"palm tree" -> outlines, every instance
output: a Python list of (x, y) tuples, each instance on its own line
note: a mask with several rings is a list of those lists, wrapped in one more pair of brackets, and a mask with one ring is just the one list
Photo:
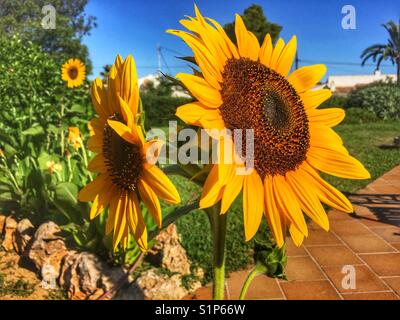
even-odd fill
[(382, 61), (389, 59), (392, 63), (397, 65), (397, 83), (400, 87), (400, 19), (398, 24), (397, 24), (391, 20), (388, 23), (381, 25), (386, 29), (389, 34), (388, 44), (376, 44), (369, 47), (364, 50), (361, 55), (362, 61), (363, 66), (367, 60), (371, 58), (373, 59), (374, 63), (376, 62), (378, 70)]

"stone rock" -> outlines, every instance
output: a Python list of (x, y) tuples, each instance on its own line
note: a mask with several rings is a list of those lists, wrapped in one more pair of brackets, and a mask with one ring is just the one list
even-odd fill
[(59, 277), (61, 264), (64, 257), (68, 253), (64, 240), (57, 234), (62, 230), (53, 222), (47, 222), (39, 226), (32, 240), (32, 244), (29, 250), (28, 255), (38, 270), (42, 270), (44, 266), (46, 270), (46, 274), (50, 274), (50, 269), (55, 280)]
[(31, 240), (34, 234), (34, 227), (31, 222), (27, 219), (23, 219), (18, 223), (13, 241), (14, 247), (17, 253), (22, 254), (23, 254), (28, 244)]
[(180, 242), (180, 238), (175, 225), (171, 224), (156, 237), (157, 244), (150, 250), (146, 258), (156, 266), (162, 267), (174, 273), (178, 273), (184, 275), (190, 274), (190, 262), (186, 254), (186, 250), (181, 246)]
[(0, 215), (0, 236), (2, 235), (5, 225), (5, 221), (7, 217), (3, 215)]
[(112, 268), (102, 261), (94, 254), (86, 252), (82, 252), (70, 251), (64, 258), (59, 280), (59, 285), (66, 289), (70, 299), (77, 300), (95, 300), (114, 287), (117, 281), (123, 276), (123, 272), (121, 268)]
[(158, 273), (156, 269), (150, 269), (142, 274), (128, 289), (123, 290), (117, 295), (116, 299), (125, 300), (178, 300), (201, 287), (201, 283), (198, 281), (193, 282), (189, 290), (182, 285), (182, 275), (176, 274), (170, 277), (166, 275)]
[(14, 219), (10, 216), (8, 216), (5, 220), (4, 232), (5, 234), (4, 239), (2, 243), (2, 247), (3, 247), (5, 251), (10, 251), (14, 249), (14, 245), (13, 245), (15, 234), (17, 227), (17, 223), (15, 219)]

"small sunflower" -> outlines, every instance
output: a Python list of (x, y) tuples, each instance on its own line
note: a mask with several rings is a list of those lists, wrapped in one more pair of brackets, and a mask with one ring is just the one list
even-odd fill
[[(93, 219), (101, 213), (105, 208), (109, 206), (109, 213), (106, 224), (106, 234), (113, 232), (113, 245), (115, 250), (121, 241), (125, 249), (130, 231), (142, 251), (147, 250), (147, 232), (140, 205), (141, 200), (160, 228), (162, 224), (162, 216), (159, 197), (172, 204), (180, 203), (180, 197), (175, 187), (166, 175), (154, 164), (162, 143), (158, 140), (145, 141), (141, 127), (137, 125), (139, 98), (138, 81), (133, 56), (128, 56), (124, 62), (118, 54), (114, 65), (110, 69), (107, 86), (97, 77), (92, 86), (92, 101), (99, 117), (92, 119), (93, 134), (88, 141), (88, 148), (97, 154), (88, 165), (89, 170), (98, 173), (97, 178), (80, 191), (78, 197), (80, 201), (93, 201), (89, 218)], [(148, 150), (154, 156), (150, 160)]]
[(69, 88), (78, 87), (82, 85), (84, 80), (85, 80), (85, 65), (78, 59), (69, 59), (62, 67), (61, 69), (62, 73), (62, 80), (67, 82), (67, 84)]
[(72, 144), (74, 149), (76, 150), (82, 147), (82, 143), (83, 143), (82, 139), (82, 135), (78, 127), (69, 127), (68, 131), (69, 129), (68, 142)]
[[(314, 65), (300, 68), (289, 75), (297, 47), (295, 35), (286, 45), (280, 38), (274, 47), (270, 35), (266, 35), (264, 42), (260, 45), (255, 35), (247, 30), (241, 17), (236, 14), (235, 29), (237, 46), (230, 40), (221, 26), (215, 20), (203, 17), (195, 6), (196, 16), (179, 22), (191, 32), (176, 30), (166, 31), (182, 38), (192, 50), (201, 75), (177, 74), (178, 78), (198, 101), (179, 107), (176, 114), (186, 123), (209, 129), (229, 130), (240, 129), (254, 129), (254, 169), (249, 175), (238, 175), (236, 169), (244, 165), (239, 162), (227, 164), (220, 161), (213, 166), (204, 185), (200, 206), (205, 209), (221, 201), (221, 214), (225, 214), (238, 194), (243, 190), (243, 208), (245, 235), (246, 240), (250, 240), (257, 231), (264, 214), (277, 243), (281, 247), (284, 243), (287, 228), (295, 244), (299, 246), (308, 234), (304, 213), (327, 231), (330, 224), (321, 202), (346, 212), (352, 212), (352, 205), (344, 195), (320, 177), (320, 171), (343, 178), (365, 179), (371, 176), (359, 161), (349, 155), (341, 139), (332, 128), (343, 120), (344, 112), (341, 108), (318, 109), (319, 105), (331, 96), (330, 89), (311, 90), (324, 75), (326, 71), (325, 65)], [(233, 143), (234, 139), (228, 135), (219, 140), (219, 152), (225, 152), (224, 146), (231, 139), (232, 152), (234, 156), (240, 154)], [(247, 150), (244, 144), (241, 150)]]

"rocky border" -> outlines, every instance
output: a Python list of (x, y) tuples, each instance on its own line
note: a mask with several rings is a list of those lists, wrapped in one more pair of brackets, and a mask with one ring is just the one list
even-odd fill
[[(36, 268), (42, 281), (41, 285), (46, 289), (50, 289), (60, 287), (66, 290), (69, 298), (75, 300), (95, 300), (110, 292), (122, 278), (126, 276), (126, 272), (120, 267), (112, 267), (92, 253), (73, 250), (68, 249), (64, 240), (60, 235), (61, 230), (59, 226), (53, 222), (45, 222), (36, 229), (28, 219), (23, 219), (18, 222), (11, 216), (0, 215), (0, 235), (3, 239), (2, 246), (5, 251), (14, 251), (22, 257), (29, 259)], [(185, 249), (181, 246), (179, 237), (175, 225), (171, 225), (156, 237), (156, 244), (147, 254), (146, 258), (154, 267), (142, 273), (136, 280), (117, 292), (113, 299), (133, 300), (150, 299), (160, 300), (181, 299), (201, 287), (200, 280), (194, 280), (184, 285), (184, 278), (202, 279), (203, 273), (201, 269), (195, 270), (195, 276), (191, 272), (190, 262), (187, 257)], [(157, 269), (168, 270), (168, 274)]]

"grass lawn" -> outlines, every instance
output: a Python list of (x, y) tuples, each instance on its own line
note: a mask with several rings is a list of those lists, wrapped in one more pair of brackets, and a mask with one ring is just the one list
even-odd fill
[[(340, 179), (329, 176), (324, 176), (327, 180), (340, 190), (346, 192), (354, 192), (363, 187), (384, 173), (400, 163), (400, 149), (379, 149), (379, 145), (392, 143), (394, 137), (400, 135), (400, 122), (378, 122), (363, 124), (342, 124), (335, 129), (342, 137), (348, 150), (364, 164), (370, 172), (372, 177), (370, 180), (352, 180)], [(206, 272), (205, 282), (211, 280), (212, 273), (211, 266), (212, 245), (209, 222), (205, 212), (198, 210), (178, 220), (177, 226), (182, 238), (182, 243), (187, 251), (189, 257), (195, 265), (201, 266)], [(243, 230), (241, 200), (239, 196), (229, 214), (227, 237), (227, 258), (226, 265), (228, 273), (242, 268), (252, 261), (252, 250), (253, 242), (245, 243)], [(197, 186), (180, 177), (173, 177), (184, 202), (199, 197), (200, 190)], [(262, 232), (258, 234), (259, 238), (268, 236), (265, 224), (262, 225)]]

